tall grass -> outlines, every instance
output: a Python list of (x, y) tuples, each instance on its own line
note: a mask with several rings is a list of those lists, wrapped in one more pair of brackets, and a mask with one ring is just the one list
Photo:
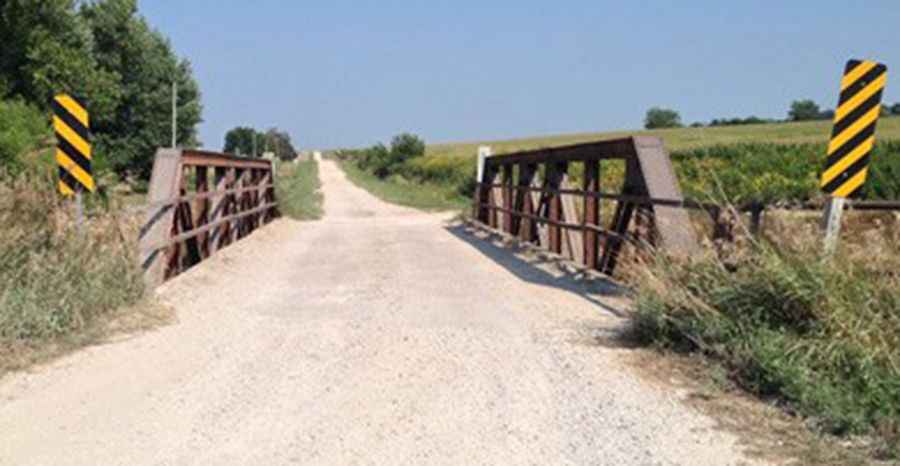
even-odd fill
[(0, 354), (0, 372), (16, 365), (8, 356), (23, 349), (39, 349), (62, 337), (88, 329), (101, 317), (111, 315), (119, 308), (138, 302), (143, 292), (141, 274), (135, 255), (134, 230), (115, 209), (98, 204), (89, 204), (86, 226), (79, 230), (74, 223), (72, 206), (57, 195), (53, 175), (24, 172), (14, 177), (0, 176)]
[(739, 386), (762, 397), (776, 400), (809, 419), (814, 428), (835, 435), (867, 434), (877, 439), (876, 452), (883, 457), (895, 457), (900, 451), (900, 279), (893, 261), (845, 250), (835, 257), (824, 259), (814, 247), (816, 240), (799, 236), (779, 243), (754, 242), (737, 256), (724, 261), (714, 254), (683, 260), (659, 257), (645, 268), (633, 269), (633, 279), (637, 287), (635, 328), (641, 340), (678, 351), (703, 353), (723, 366)]
[(307, 160), (294, 163), (286, 162), (280, 162), (276, 179), (276, 194), (279, 204), (279, 209), (284, 215), (300, 220), (313, 220), (321, 218), (323, 214), (322, 202), (324, 197), (320, 191), (319, 169), (316, 160)]

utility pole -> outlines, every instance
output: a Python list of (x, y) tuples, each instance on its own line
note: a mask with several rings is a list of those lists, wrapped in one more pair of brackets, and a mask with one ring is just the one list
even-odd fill
[(172, 134), (171, 145), (172, 149), (176, 148), (177, 142), (177, 82), (173, 80), (172, 85), (172, 126), (171, 130)]

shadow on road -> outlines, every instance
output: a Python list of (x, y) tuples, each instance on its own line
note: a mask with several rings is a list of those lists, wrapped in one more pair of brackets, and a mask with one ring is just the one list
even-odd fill
[(543, 286), (553, 287), (573, 293), (608, 312), (622, 318), (630, 317), (625, 311), (612, 305), (601, 298), (626, 298), (627, 289), (607, 279), (588, 277), (581, 271), (575, 270), (560, 259), (551, 257), (511, 244), (499, 244), (502, 240), (501, 236), (461, 223), (455, 223), (444, 227), (448, 232), (469, 245), (523, 281)]

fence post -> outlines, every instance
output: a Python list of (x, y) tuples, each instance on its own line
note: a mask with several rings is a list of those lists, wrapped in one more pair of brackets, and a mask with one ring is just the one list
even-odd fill
[(829, 201), (825, 206), (822, 225), (824, 232), (824, 250), (827, 255), (832, 255), (836, 249), (840, 234), (843, 213), (846, 203), (846, 198), (840, 197), (831, 197)]

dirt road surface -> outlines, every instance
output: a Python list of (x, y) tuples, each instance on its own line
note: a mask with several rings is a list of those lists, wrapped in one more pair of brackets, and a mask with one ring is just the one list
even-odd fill
[(77, 352), (52, 364), (0, 380), (0, 465), (369, 465), (563, 465), (710, 465), (749, 464), (734, 436), (715, 429), (715, 422), (684, 406), (678, 391), (642, 381), (625, 361), (628, 352), (611, 338), (624, 321), (595, 301), (594, 290), (522, 260), (451, 225), (446, 215), (429, 214), (385, 204), (348, 182), (337, 166), (327, 160), (321, 166), (326, 216), (322, 221), (302, 223), (281, 219), (159, 289), (160, 297), (177, 309), (178, 323)]

